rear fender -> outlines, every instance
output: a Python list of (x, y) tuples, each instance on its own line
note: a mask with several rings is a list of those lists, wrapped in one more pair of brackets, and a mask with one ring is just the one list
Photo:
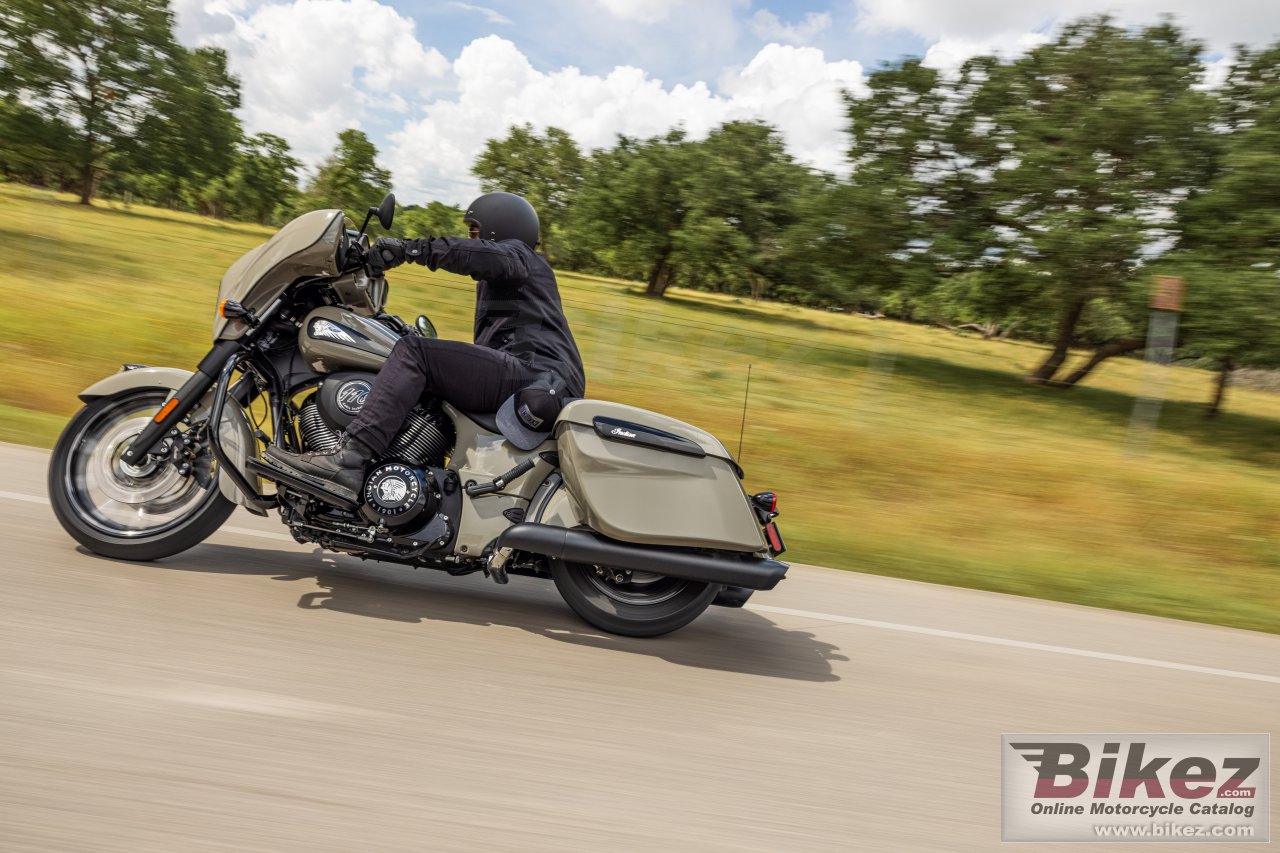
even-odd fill
[[(87, 403), (97, 399), (133, 390), (161, 388), (173, 392), (181, 388), (192, 375), (192, 371), (168, 367), (142, 367), (122, 370), (95, 383), (78, 394), (80, 401)], [(247, 470), (247, 460), (257, 454), (257, 443), (243, 408), (231, 400), (224, 407), (219, 434), (222, 446), (228, 457), (249, 482), (260, 488), (258, 478)], [(229, 475), (221, 474), (217, 477), (219, 489), (223, 496), (235, 503), (248, 506), (247, 498), (235, 484)], [(207, 416), (211, 409), (212, 388), (197, 406), (196, 411)]]

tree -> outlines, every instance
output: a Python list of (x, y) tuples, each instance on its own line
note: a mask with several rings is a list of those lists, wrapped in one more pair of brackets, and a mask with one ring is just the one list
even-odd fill
[(684, 225), (688, 209), (683, 186), (690, 172), (691, 146), (680, 129), (642, 142), (621, 136), (615, 148), (596, 152), (587, 165), (583, 184), (572, 210), (572, 232), (583, 247), (592, 250), (605, 270), (613, 274), (644, 277), (647, 281), (646, 295), (661, 297), (674, 279), (675, 236)]
[(1065, 360), (1070, 347), (1085, 337), (1101, 344), (1126, 340), (1139, 347), (1147, 277), (1139, 272), (1143, 250), (1159, 236), (1156, 213), (1170, 211), (1177, 196), (1205, 183), (1212, 165), (1212, 97), (1194, 88), (1201, 78), (1200, 45), (1168, 22), (1136, 31), (1116, 27), (1104, 16), (1068, 24), (1058, 38), (1009, 63), (981, 60), (982, 83), (966, 106), (972, 144), (959, 149), (992, 222), (982, 251), (1030, 272), (1041, 290), (1030, 305), (1041, 318), (1049, 308), (1055, 318), (1051, 353), (1027, 378), (1039, 382), (1051, 381)]
[(1220, 373), (1208, 413), (1219, 411), (1230, 375), (1238, 366), (1280, 367), (1280, 47), (1279, 43), (1261, 52), (1241, 49), (1220, 95), (1219, 126), (1226, 128), (1213, 180), (1204, 190), (1189, 197), (1178, 212), (1183, 231), (1178, 251), (1165, 262), (1169, 270), (1188, 279), (1187, 305), (1183, 323), (1183, 351), (1189, 355), (1214, 361)]
[(389, 171), (376, 164), (377, 149), (364, 133), (354, 128), (341, 131), (335, 152), (324, 162), (298, 202), (301, 211), (339, 207), (358, 222), (363, 220), (365, 213), (370, 206), (376, 206), (391, 186), (392, 177)]
[(106, 158), (130, 138), (163, 90), (176, 49), (172, 36), (172, 17), (167, 0), (96, 0), (91, 4), (70, 0), (8, 0), (0, 16), (0, 92), (17, 97), (50, 120), (65, 120), (75, 128), (77, 140), (74, 163), (79, 178), (81, 203), (90, 204)]
[(582, 179), (585, 160), (573, 139), (563, 130), (552, 126), (539, 136), (530, 124), (513, 127), (505, 138), (488, 140), (472, 169), (485, 192), (504, 191), (518, 194), (526, 198), (538, 212), (541, 226), (540, 240), (544, 252), (555, 261), (554, 247), (549, 243), (552, 230), (563, 223)]
[(56, 118), (49, 118), (9, 96), (0, 100), (0, 175), (13, 179), (60, 188), (71, 185), (75, 177), (68, 164), (75, 156), (73, 144), (74, 131), (67, 123)]
[(938, 213), (937, 191), (931, 184), (938, 171), (947, 116), (941, 77), (914, 58), (875, 71), (868, 80), (870, 95), (864, 99), (845, 94), (851, 144), (848, 155), (852, 170), (849, 180), (835, 190), (829, 208), (832, 233), (841, 239), (828, 241), (823, 249), (845, 283), (844, 291), (856, 288), (862, 300), (873, 299), (881, 303), (892, 295), (897, 312), (911, 318), (913, 294), (933, 284), (934, 276), (924, 267), (935, 247)]
[(717, 290), (736, 290), (744, 285), (755, 298), (761, 297), (767, 287), (782, 278), (783, 238), (787, 229), (799, 220), (801, 197), (823, 185), (808, 169), (796, 163), (786, 151), (781, 135), (773, 128), (760, 122), (735, 121), (723, 124), (689, 149), (688, 173), (679, 184), (687, 213), (681, 228), (673, 235), (672, 265), (680, 271), (681, 280), (691, 286)]
[(266, 224), (276, 216), (278, 211), (291, 209), (298, 193), (297, 175), (302, 163), (292, 156), (287, 142), (283, 138), (263, 132), (241, 143), (238, 161), (227, 180), (230, 207), (234, 216), (251, 219), (260, 224)]
[(433, 236), (446, 237), (452, 236), (465, 237), (469, 232), (463, 220), (464, 211), (459, 208), (434, 200), (423, 206), (410, 205), (403, 208), (398, 212), (394, 229), (400, 235), (411, 238), (424, 238)]
[(238, 147), (244, 137), (234, 112), (240, 105), (240, 83), (228, 70), (225, 51), (215, 48), (174, 48), (173, 63), (153, 103), (152, 111), (141, 121), (133, 138), (121, 147), (127, 158), (122, 168), (136, 177), (133, 182), (138, 194), (159, 204), (198, 206), (206, 183), (217, 182), (226, 187), (225, 179), (237, 161)]

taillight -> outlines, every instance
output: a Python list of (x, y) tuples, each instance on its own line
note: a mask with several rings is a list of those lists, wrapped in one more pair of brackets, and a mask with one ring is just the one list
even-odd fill
[(750, 500), (761, 524), (766, 524), (778, 515), (777, 507), (778, 503), (776, 492), (763, 492), (751, 496)]

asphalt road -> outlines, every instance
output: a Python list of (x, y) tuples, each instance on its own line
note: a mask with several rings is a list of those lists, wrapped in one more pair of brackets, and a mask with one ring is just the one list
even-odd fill
[(983, 850), (999, 847), (999, 737), (1002, 732), (1269, 732), (1280, 719), (1280, 637), (807, 567), (739, 611), (714, 608), (687, 629), (663, 639), (631, 640), (597, 634), (576, 620), (548, 583), (519, 578), (500, 588), (478, 575), (456, 579), (329, 555), (291, 543), (276, 522), (239, 514), (203, 546), (156, 564), (115, 563), (80, 550), (59, 528), (43, 496), (46, 453), (0, 444), (0, 851), (24, 851), (680, 851)]

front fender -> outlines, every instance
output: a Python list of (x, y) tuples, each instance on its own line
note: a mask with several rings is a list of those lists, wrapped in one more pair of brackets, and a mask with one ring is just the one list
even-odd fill
[(164, 367), (140, 367), (129, 369), (124, 369), (95, 383), (82, 391), (78, 396), (82, 402), (88, 403), (96, 399), (136, 389), (164, 388), (175, 392), (192, 376), (193, 372), (176, 368)]
[[(172, 392), (181, 388), (193, 374), (192, 371), (168, 367), (140, 367), (122, 370), (95, 383), (78, 394), (80, 401), (87, 403), (97, 399), (139, 389), (166, 389)], [(228, 400), (228, 404), (223, 407), (223, 416), (219, 431), (221, 446), (234, 465), (256, 489), (261, 487), (258, 478), (247, 470), (246, 460), (258, 453), (257, 443), (243, 408), (232, 400)], [(219, 490), (227, 499), (244, 506), (249, 506), (246, 497), (235, 484), (229, 475), (219, 474), (218, 479)], [(212, 388), (197, 406), (197, 410), (207, 416), (211, 409)]]

